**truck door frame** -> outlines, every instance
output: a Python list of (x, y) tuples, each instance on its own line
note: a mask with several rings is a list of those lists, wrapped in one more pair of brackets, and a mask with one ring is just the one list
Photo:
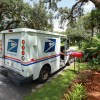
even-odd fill
[(3, 42), (2, 46), (3, 50), (2, 56), (3, 60), (3, 66), (5, 63), (5, 34), (6, 33), (2, 34), (2, 44)]

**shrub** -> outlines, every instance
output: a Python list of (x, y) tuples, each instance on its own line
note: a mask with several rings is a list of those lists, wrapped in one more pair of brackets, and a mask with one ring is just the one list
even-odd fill
[(93, 70), (96, 71), (100, 71), (100, 60), (98, 58), (94, 58), (88, 62), (87, 69)]
[(68, 91), (68, 94), (64, 94), (65, 99), (68, 100), (81, 100), (86, 99), (86, 91), (85, 87), (80, 84), (75, 84), (73, 88), (72, 87), (72, 91)]
[(100, 47), (100, 37), (99, 39), (96, 35), (95, 37), (92, 37), (91, 40), (84, 42), (82, 42), (82, 49), (85, 50), (88, 48), (96, 48)]

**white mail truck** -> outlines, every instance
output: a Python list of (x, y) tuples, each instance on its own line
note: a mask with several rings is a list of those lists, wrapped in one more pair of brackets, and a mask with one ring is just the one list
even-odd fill
[(31, 78), (32, 79), (34, 80), (37, 79), (41, 82), (44, 82), (49, 78), (50, 74), (54, 73), (56, 71), (67, 64), (68, 62), (69, 55), (62, 55), (63, 57), (63, 59), (61, 59), (61, 45), (63, 45), (63, 48), (68, 49), (67, 37), (64, 35), (59, 34), (51, 32), (49, 32), (38, 30), (26, 28), (16, 28), (18, 29), (13, 29), (1, 31), (0, 36), (0, 71), (2, 75), (9, 77), (15, 82), (17, 83), (19, 81), (23, 81)]

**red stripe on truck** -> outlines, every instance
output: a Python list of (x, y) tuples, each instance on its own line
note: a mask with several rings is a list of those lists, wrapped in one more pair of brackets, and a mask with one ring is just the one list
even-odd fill
[(27, 62), (23, 62), (19, 59), (7, 56), (4, 57), (8, 59), (10, 60), (13, 60), (19, 62), (23, 64), (28, 64), (34, 62), (40, 61), (46, 59), (51, 58), (55, 56), (59, 56), (61, 54), (54, 54), (56, 55), (47, 56), (42, 58), (36, 59), (32, 58), (31, 61)]

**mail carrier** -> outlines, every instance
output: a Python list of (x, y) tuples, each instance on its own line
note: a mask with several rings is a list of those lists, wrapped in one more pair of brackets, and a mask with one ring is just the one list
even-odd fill
[(38, 30), (31, 29), (25, 28), (19, 28), (15, 29), (5, 30), (0, 33), (0, 71), (2, 75), (9, 77), (17, 83), (17, 81), (23, 81), (27, 79), (32, 78), (33, 80), (37, 79), (41, 82), (45, 82), (49, 77), (50, 74), (53, 73), (68, 63), (68, 60), (69, 56), (67, 55), (63, 57), (65, 59), (61, 59), (61, 45), (64, 44), (63, 48), (67, 49), (68, 45), (67, 44), (67, 39), (65, 35), (57, 34), (55, 33)]

